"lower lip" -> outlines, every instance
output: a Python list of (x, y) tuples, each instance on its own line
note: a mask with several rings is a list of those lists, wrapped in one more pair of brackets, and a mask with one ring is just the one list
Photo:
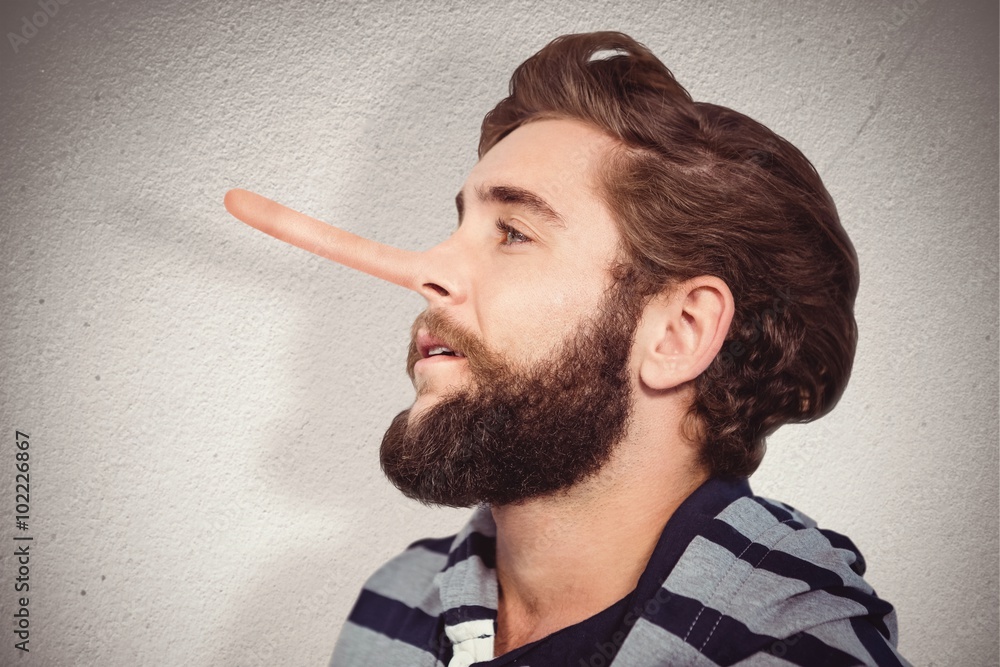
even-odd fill
[(415, 363), (414, 368), (416, 369), (446, 363), (462, 362), (466, 361), (466, 357), (461, 357), (445, 355), (434, 355), (436, 356), (422, 358)]

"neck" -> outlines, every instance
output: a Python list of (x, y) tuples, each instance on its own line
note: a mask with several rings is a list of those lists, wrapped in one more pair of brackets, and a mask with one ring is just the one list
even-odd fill
[(496, 506), (491, 509), (497, 528), (497, 575), (500, 589), (497, 633), (494, 650), (497, 656), (593, 616), (625, 597), (635, 588), (667, 521), (678, 507), (707, 477), (707, 473), (695, 465), (690, 446), (669, 447), (661, 437), (644, 438), (640, 422), (632, 421), (631, 437), (618, 446), (615, 457), (594, 477), (564, 492), (514, 505)]

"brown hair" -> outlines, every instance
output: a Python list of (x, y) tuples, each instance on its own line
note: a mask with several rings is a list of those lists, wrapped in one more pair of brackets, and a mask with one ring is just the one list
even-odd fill
[(715, 275), (727, 283), (735, 299), (735, 315), (722, 351), (698, 379), (686, 431), (702, 444), (702, 462), (718, 476), (749, 476), (760, 464), (767, 436), (784, 423), (812, 421), (832, 410), (849, 380), (858, 336), (853, 311), (859, 281), (857, 258), (832, 201), (813, 166), (799, 150), (761, 124), (729, 108), (694, 101), (666, 67), (645, 47), (622, 33), (600, 32), (559, 37), (515, 70), (508, 95), (484, 118), (479, 148), (480, 157), (516, 127), (538, 118), (571, 118), (590, 123), (620, 140), (602, 175), (603, 194), (619, 224), (626, 268), (619, 276), (647, 296), (694, 276)]

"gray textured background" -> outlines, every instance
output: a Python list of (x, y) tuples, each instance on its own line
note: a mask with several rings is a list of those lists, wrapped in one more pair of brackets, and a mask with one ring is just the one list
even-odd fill
[[(228, 217), (221, 202), (228, 187), (246, 187), (359, 233), (411, 249), (426, 248), (447, 236), (454, 223), (453, 197), (473, 163), (480, 117), (504, 94), (512, 68), (559, 33), (621, 28), (653, 48), (696, 97), (745, 111), (793, 141), (815, 162), (861, 255), (862, 285), (857, 311), (862, 336), (853, 381), (837, 411), (817, 424), (780, 430), (754, 483), (756, 492), (783, 500), (853, 538), (869, 559), (869, 581), (899, 608), (902, 650), (918, 665), (998, 664), (998, 411), (997, 3), (915, 0), (857, 3), (593, 2), (517, 2), (478, 10), (461, 3), (137, 3), (70, 0), (33, 33), (24, 23), (41, 10), (35, 0), (0, 4), (0, 156), (0, 288), (2, 295), (0, 406), (0, 663), (48, 665), (323, 665), (362, 581), (373, 568), (416, 538), (452, 532), (467, 512), (428, 509), (401, 499), (379, 472), (376, 449), (389, 419), (413, 397), (403, 369), (409, 322), (422, 307), (421, 298), (274, 241)], [(12, 650), (13, 430), (31, 433), (31, 655)]]

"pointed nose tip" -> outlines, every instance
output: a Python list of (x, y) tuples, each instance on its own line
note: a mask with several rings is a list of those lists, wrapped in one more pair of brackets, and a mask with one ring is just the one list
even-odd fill
[(249, 221), (252, 219), (252, 203), (255, 197), (260, 196), (243, 189), (236, 188), (228, 190), (225, 194), (224, 199), (224, 206), (229, 213), (238, 219), (248, 224), (253, 224)]
[(236, 207), (238, 206), (239, 200), (242, 194), (248, 192), (241, 189), (230, 189), (225, 193), (224, 200), (224, 205), (227, 211), (231, 213), (234, 217), (238, 217)]
[(244, 189), (235, 188), (227, 191), (224, 197), (224, 206), (229, 213), (241, 221), (259, 230), (287, 241), (287, 239), (275, 233), (278, 226), (276, 222), (284, 211), (292, 211), (267, 198)]

